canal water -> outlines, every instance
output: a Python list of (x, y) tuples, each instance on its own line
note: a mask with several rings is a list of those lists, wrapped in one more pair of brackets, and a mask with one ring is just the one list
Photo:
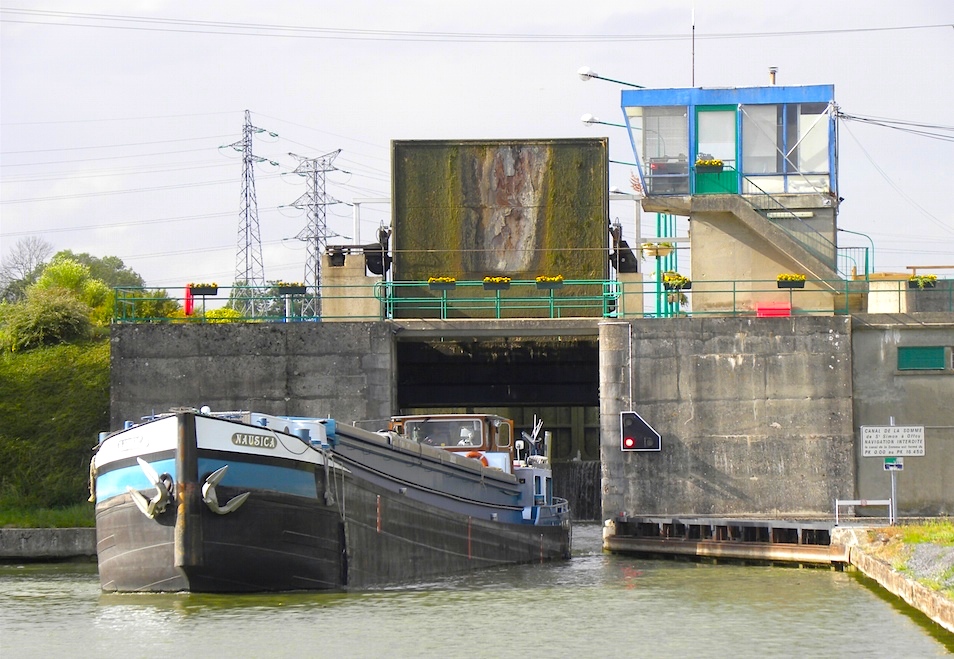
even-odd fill
[(954, 652), (954, 637), (855, 574), (827, 570), (676, 562), (601, 554), (599, 525), (587, 523), (574, 529), (574, 559), (563, 563), (500, 568), (434, 582), (384, 590), (342, 594), (306, 593), (232, 596), (176, 594), (122, 595), (101, 593), (94, 564), (0, 565), (0, 655), (5, 659), (54, 656), (83, 657), (463, 657), (830, 657), (835, 656), (914, 657), (946, 656)]

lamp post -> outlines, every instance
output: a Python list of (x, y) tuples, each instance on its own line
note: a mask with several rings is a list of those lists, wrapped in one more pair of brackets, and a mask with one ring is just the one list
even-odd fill
[(586, 81), (593, 79), (598, 79), (623, 85), (636, 88), (644, 89), (646, 87), (631, 83), (608, 78), (600, 75), (588, 67), (584, 66), (577, 70), (577, 72), (581, 80)]

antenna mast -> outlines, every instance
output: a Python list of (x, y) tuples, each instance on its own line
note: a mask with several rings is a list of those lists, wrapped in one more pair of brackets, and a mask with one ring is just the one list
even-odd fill
[(692, 5), (691, 20), (692, 25), (691, 30), (691, 86), (695, 88), (695, 29), (694, 6), (694, 1)]
[(297, 238), (306, 242), (307, 252), (304, 278), (304, 282), (310, 293), (306, 298), (301, 315), (318, 317), (321, 313), (320, 286), (320, 272), (321, 254), (328, 241), (329, 235), (326, 216), (327, 205), (338, 202), (326, 194), (326, 172), (337, 170), (332, 163), (341, 151), (339, 149), (315, 158), (305, 158), (292, 153), (288, 153), (299, 160), (299, 166), (292, 172), (307, 178), (308, 191), (290, 205), (307, 211), (307, 226), (298, 234)]

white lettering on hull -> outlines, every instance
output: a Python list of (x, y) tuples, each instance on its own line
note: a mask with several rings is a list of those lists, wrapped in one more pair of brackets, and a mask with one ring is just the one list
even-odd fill
[(270, 436), (247, 433), (234, 433), (231, 438), (232, 444), (239, 446), (258, 448), (273, 449), (278, 445), (275, 436)]

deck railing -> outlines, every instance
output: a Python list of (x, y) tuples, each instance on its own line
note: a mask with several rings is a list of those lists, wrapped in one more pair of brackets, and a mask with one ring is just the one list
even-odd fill
[[(390, 319), (614, 318), (699, 316), (819, 315), (844, 314), (859, 312), (954, 311), (954, 280), (939, 279), (935, 286), (923, 289), (911, 288), (907, 280), (868, 280), (860, 278), (826, 282), (808, 279), (805, 288), (781, 288), (775, 280), (695, 281), (690, 288), (668, 290), (654, 281), (626, 282), (615, 280), (567, 280), (559, 287), (541, 289), (534, 280), (514, 280), (503, 290), (487, 290), (481, 281), (459, 281), (451, 288), (438, 289), (425, 282), (378, 282), (360, 286), (321, 286), (321, 306), (325, 311), (320, 315), (303, 315), (301, 309), (310, 307), (310, 292), (282, 297), (248, 287), (220, 287), (215, 296), (193, 296), (193, 314), (184, 315), (185, 289), (157, 291), (135, 287), (115, 288), (114, 323), (208, 323), (237, 322), (369, 321)], [(242, 307), (260, 310), (250, 314), (234, 310), (231, 301), (240, 300)], [(819, 290), (829, 282), (838, 294)]]

